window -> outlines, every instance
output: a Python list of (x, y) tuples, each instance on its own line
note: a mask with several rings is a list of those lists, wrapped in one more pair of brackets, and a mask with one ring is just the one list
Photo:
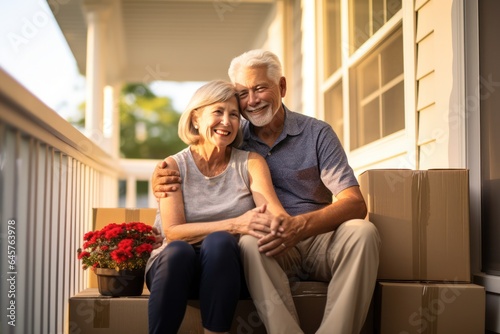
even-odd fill
[(402, 8), (402, 0), (350, 0), (349, 7), (350, 24), (349, 22), (350, 50), (351, 54), (359, 48), (364, 43), (376, 32), (391, 18)]
[(404, 129), (404, 95), (402, 30), (401, 26), (397, 31), (387, 38), (368, 55), (350, 69), (350, 148), (355, 149), (398, 131)]
[(344, 129), (343, 131), (344, 123), (343, 110), (342, 87), (342, 83), (341, 81), (334, 86), (325, 93), (325, 102), (324, 100), (325, 108), (325, 121), (330, 124), (341, 141), (342, 145), (344, 145)]
[(321, 5), (321, 22), (319, 27), (323, 29), (322, 60), (320, 77), (321, 81), (324, 118), (333, 128), (348, 152), (405, 129), (403, 55), (402, 18), (402, 0), (322, 0)]
[(324, 0), (324, 16), (323, 20), (324, 24), (324, 57), (325, 61), (324, 66), (324, 77), (327, 78), (332, 75), (335, 71), (341, 67), (341, 25), (340, 20), (341, 16), (340, 5), (340, 0)]

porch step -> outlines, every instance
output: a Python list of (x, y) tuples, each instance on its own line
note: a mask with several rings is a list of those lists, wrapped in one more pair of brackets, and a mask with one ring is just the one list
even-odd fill
[[(101, 296), (96, 288), (89, 288), (70, 298), (69, 303), (69, 333), (91, 334), (108, 333), (116, 333), (125, 334), (130, 333), (139, 334), (148, 332), (147, 308), (149, 295), (149, 291), (145, 289), (142, 296), (116, 298)], [(327, 282), (295, 282), (291, 287), (300, 322), (305, 334), (315, 333), (322, 320), (326, 300)], [(266, 330), (256, 311), (251, 299), (239, 301), (230, 333), (243, 334), (265, 334)], [(203, 334), (203, 329), (201, 323), (201, 318), (198, 301), (194, 300), (188, 302), (186, 313), (179, 334)]]

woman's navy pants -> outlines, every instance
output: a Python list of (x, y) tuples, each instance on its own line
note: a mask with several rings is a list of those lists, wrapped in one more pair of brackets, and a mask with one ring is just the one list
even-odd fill
[(155, 261), (146, 276), (146, 283), (150, 292), (148, 308), (149, 328), (149, 333), (169, 333), (176, 334), (183, 320), (187, 305), (188, 299), (199, 299), (203, 327), (209, 330), (219, 332), (226, 332), (230, 330), (234, 314), (242, 289), (242, 284), (246, 289), (243, 279), (238, 241), (234, 236), (226, 232), (214, 232), (206, 237), (199, 246), (194, 246), (182, 241), (174, 241), (168, 244)]

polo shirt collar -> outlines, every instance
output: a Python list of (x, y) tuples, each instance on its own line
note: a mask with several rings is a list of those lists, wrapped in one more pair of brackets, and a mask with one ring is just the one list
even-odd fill
[(283, 107), (285, 111), (285, 125), (283, 131), (284, 134), (292, 136), (296, 136), (298, 135), (303, 131), (304, 125), (299, 123), (299, 121), (298, 114), (290, 111), (283, 103)]
[[(299, 124), (298, 114), (290, 111), (283, 103), (282, 105), (285, 112), (285, 116), (284, 127), (282, 132), (278, 138), (277, 143), (287, 136), (296, 136), (300, 134), (303, 130), (303, 125)], [(249, 139), (260, 142), (262, 141), (258, 137), (253, 130), (253, 125), (247, 120), (249, 130), (247, 134)]]

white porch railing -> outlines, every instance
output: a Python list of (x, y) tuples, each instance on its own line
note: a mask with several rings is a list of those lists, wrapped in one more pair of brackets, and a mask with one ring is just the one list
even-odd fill
[[(106, 153), (0, 69), (0, 278), (0, 333), (60, 333), (77, 330), (67, 319), (69, 297), (86, 288), (88, 275), (84, 275), (76, 255), (77, 248), (81, 246), (83, 234), (91, 229), (93, 207), (118, 207), (118, 180), (128, 178), (130, 185), (134, 180), (149, 180), (157, 161), (117, 161)], [(127, 195), (127, 206), (135, 207), (134, 195)], [(156, 206), (156, 201), (151, 197), (150, 201)], [(128, 192), (134, 191), (132, 185)]]

